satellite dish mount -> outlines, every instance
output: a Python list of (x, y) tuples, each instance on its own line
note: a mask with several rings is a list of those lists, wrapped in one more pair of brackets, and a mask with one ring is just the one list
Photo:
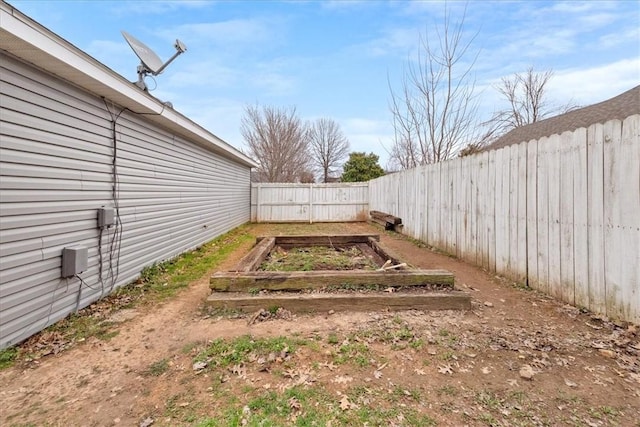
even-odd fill
[(138, 79), (134, 84), (143, 90), (148, 92), (148, 89), (144, 79), (149, 74), (156, 76), (160, 74), (172, 62), (181, 54), (185, 52), (187, 49), (186, 45), (179, 40), (176, 40), (174, 47), (177, 51), (169, 60), (164, 63), (152, 49), (131, 35), (124, 31), (121, 33), (131, 48), (141, 61), (140, 65), (137, 67)]

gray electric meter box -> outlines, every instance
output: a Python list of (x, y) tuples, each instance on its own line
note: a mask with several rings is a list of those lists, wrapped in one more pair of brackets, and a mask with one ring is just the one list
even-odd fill
[(101, 228), (109, 227), (115, 224), (115, 209), (111, 208), (99, 208), (98, 211), (98, 227)]
[(62, 270), (61, 275), (63, 278), (72, 277), (83, 272), (87, 269), (88, 261), (88, 247), (69, 247), (62, 250)]

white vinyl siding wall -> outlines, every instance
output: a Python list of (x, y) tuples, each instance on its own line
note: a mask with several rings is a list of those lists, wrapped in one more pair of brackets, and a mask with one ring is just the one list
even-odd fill
[[(164, 130), (151, 122), (148, 117), (124, 110), (116, 120), (118, 189), (122, 235), (118, 246), (112, 246), (114, 226), (102, 233), (104, 291), (98, 278), (99, 266), (97, 211), (101, 206), (115, 207), (112, 199), (113, 145), (111, 122), (121, 109), (107, 101), (110, 114), (103, 100), (1, 53), (0, 56), (0, 348), (17, 342), (98, 299), (101, 294), (135, 279), (144, 266), (176, 256), (250, 220), (250, 168)], [(89, 252), (88, 268), (81, 276), (85, 283), (78, 303), (79, 279), (61, 279), (61, 249), (72, 246), (86, 246)], [(109, 279), (110, 271), (118, 272), (115, 284)]]

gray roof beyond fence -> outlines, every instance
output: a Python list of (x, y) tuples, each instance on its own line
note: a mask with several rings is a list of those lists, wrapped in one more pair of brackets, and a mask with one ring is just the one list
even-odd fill
[(603, 123), (615, 119), (622, 120), (634, 114), (640, 114), (640, 85), (608, 100), (527, 125), (512, 130), (482, 150), (493, 150), (520, 143), (539, 139), (543, 137), (570, 131), (597, 123)]

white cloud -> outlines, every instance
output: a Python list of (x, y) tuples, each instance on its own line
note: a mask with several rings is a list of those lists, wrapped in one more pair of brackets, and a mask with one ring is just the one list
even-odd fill
[(133, 13), (140, 14), (164, 14), (179, 10), (180, 9), (195, 9), (209, 7), (214, 3), (208, 0), (156, 0), (154, 1), (148, 1), (120, 2), (116, 2), (117, 8), (113, 9), (119, 14), (123, 16)]
[(246, 82), (251, 85), (261, 90), (263, 95), (273, 97), (279, 97), (289, 95), (295, 90), (296, 84), (296, 78), (272, 71), (265, 70), (259, 72), (254, 75), (247, 75)]
[(584, 69), (573, 69), (557, 70), (549, 84), (549, 96), (555, 103), (562, 104), (572, 100), (580, 105), (584, 106), (603, 101), (619, 94), (637, 85), (640, 81), (640, 57), (620, 60), (612, 63)]
[(591, 30), (599, 28), (610, 24), (616, 21), (616, 15), (609, 13), (596, 13), (582, 16), (578, 18), (577, 25), (584, 30)]
[(173, 72), (169, 78), (170, 83), (176, 87), (188, 87), (196, 89), (209, 88), (223, 88), (239, 84), (239, 82), (242, 77), (235, 69), (220, 64), (214, 59), (203, 61), (190, 63), (185, 67), (175, 67)]
[(419, 40), (419, 30), (416, 28), (406, 27), (404, 28), (395, 28), (383, 30), (381, 35), (363, 44), (352, 46), (351, 50), (370, 56), (377, 57), (389, 55), (394, 56), (407, 57), (411, 49), (415, 48)]
[(120, 42), (116, 42), (108, 40), (92, 40), (87, 49), (88, 53), (93, 55), (95, 54), (99, 54), (103, 56), (128, 54), (131, 50), (124, 41)]
[(561, 2), (554, 3), (550, 8), (543, 10), (547, 10), (553, 13), (572, 13), (576, 14), (583, 13), (588, 13), (597, 10), (609, 10), (615, 8), (615, 2), (607, 1), (565, 1)]
[(632, 26), (634, 27), (620, 29), (615, 33), (606, 34), (600, 37), (597, 44), (598, 48), (603, 49), (611, 49), (620, 46), (624, 45), (626, 43), (635, 43), (637, 47), (638, 40), (640, 40), (640, 27), (636, 26)]
[[(240, 132), (240, 124), (244, 109), (244, 105), (235, 99), (223, 98), (213, 98), (209, 97), (205, 99), (198, 97), (190, 97), (183, 102), (181, 99), (176, 99), (174, 103), (180, 112), (212, 133), (238, 149), (244, 149), (244, 142)], [(178, 108), (179, 105), (184, 107)]]
[(255, 18), (257, 19), (236, 19), (217, 22), (195, 23), (181, 25), (163, 30), (162, 34), (167, 37), (171, 38), (175, 38), (177, 34), (195, 43), (204, 43), (211, 45), (223, 46), (227, 44), (252, 44), (254, 43), (265, 44), (272, 41), (274, 22)]
[(379, 132), (388, 129), (388, 123), (386, 122), (364, 118), (350, 118), (342, 120), (342, 125), (348, 132), (355, 133), (366, 133)]
[(387, 151), (393, 136), (393, 129), (389, 121), (385, 120), (380, 120), (358, 117), (353, 117), (340, 120), (338, 120), (345, 135), (350, 143), (350, 150), (353, 151), (369, 153), (372, 152), (380, 156), (379, 164), (384, 167), (388, 160), (388, 155)]
[(328, 0), (321, 3), (321, 8), (329, 10), (350, 10), (364, 7), (368, 7), (376, 3), (374, 3), (368, 0)]

